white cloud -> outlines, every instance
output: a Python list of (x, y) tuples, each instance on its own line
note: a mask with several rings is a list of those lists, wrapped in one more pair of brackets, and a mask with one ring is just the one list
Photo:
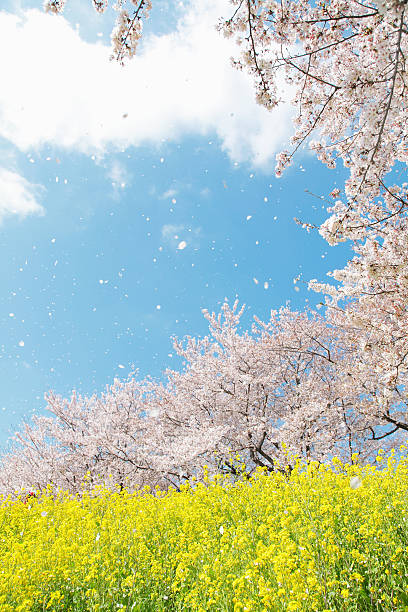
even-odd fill
[(16, 215), (23, 217), (32, 214), (43, 214), (44, 210), (37, 200), (37, 195), (39, 187), (28, 182), (24, 177), (13, 171), (0, 167), (0, 223), (6, 215)]
[(83, 41), (64, 18), (47, 15), (37, 10), (26, 11), (24, 18), (0, 11), (0, 54), (9, 59), (0, 63), (0, 114), (2, 118), (0, 133), (24, 151), (47, 143), (87, 153), (121, 148), (144, 143), (155, 143), (189, 134), (217, 133), (225, 150), (236, 160), (248, 160), (261, 165), (271, 160), (286, 138), (290, 128), (289, 108), (285, 107), (270, 113), (255, 104), (252, 83), (248, 76), (233, 69), (229, 59), (236, 47), (215, 31), (214, 25), (225, 7), (225, 0), (194, 0), (192, 7), (185, 15), (174, 32), (147, 40), (137, 56), (124, 69), (108, 60), (110, 50), (100, 43), (91, 44)]

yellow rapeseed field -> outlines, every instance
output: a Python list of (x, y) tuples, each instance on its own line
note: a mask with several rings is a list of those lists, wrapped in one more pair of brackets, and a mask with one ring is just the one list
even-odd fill
[(378, 455), (377, 466), (342, 465), (336, 458), (330, 465), (298, 464), (290, 476), (257, 472), (250, 478), (233, 482), (224, 477), (209, 478), (183, 486), (181, 492), (142, 491), (137, 493), (122, 492), (99, 488), (76, 497), (50, 489), (24, 501), (24, 497), (3, 499), (0, 510), (1, 529), (0, 572), (0, 608), (2, 612), (39, 610), (130, 610), (143, 612), (155, 610), (234, 611), (342, 611), (347, 612), (408, 610), (408, 458)]

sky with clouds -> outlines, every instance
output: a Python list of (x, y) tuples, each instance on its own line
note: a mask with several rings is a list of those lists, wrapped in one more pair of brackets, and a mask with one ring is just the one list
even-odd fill
[(290, 92), (282, 87), (283, 104), (271, 113), (256, 104), (250, 78), (232, 67), (230, 57), (235, 51), (232, 41), (224, 39), (214, 28), (219, 16), (228, 16), (228, 3), (223, 0), (176, 2), (156, 0), (137, 56), (124, 67), (109, 61), (113, 10), (99, 17), (85, 0), (70, 0), (62, 17), (44, 14), (40, 0), (6, 0), (0, 12), (0, 237), (0, 383), (1, 444), (23, 419), (44, 408), (44, 392), (51, 389), (65, 396), (74, 389), (87, 394), (103, 391), (105, 385), (137, 368), (141, 375), (160, 377), (166, 368), (179, 367), (170, 337), (207, 333), (201, 309), (218, 310), (225, 297), (248, 304), (243, 326), (249, 326), (253, 314), (266, 319), (270, 310), (289, 302), (294, 309), (316, 304), (321, 298), (307, 291), (306, 282), (293, 283), (293, 278), (323, 278), (330, 269), (342, 266), (349, 253), (345, 247), (329, 247), (316, 232), (308, 233), (293, 221), (294, 216), (315, 224), (324, 220), (327, 203), (322, 197), (343, 180), (342, 170), (328, 171), (304, 150), (281, 180), (274, 177), (274, 155), (287, 146), (292, 132)]

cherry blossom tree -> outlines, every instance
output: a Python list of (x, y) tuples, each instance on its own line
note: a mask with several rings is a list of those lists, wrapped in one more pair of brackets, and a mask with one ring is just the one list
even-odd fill
[(117, 381), (100, 396), (82, 397), (74, 393), (69, 401), (50, 393), (46, 397), (49, 416), (34, 416), (32, 423), (26, 423), (21, 431), (15, 435), (16, 445), (8, 455), (3, 458), (0, 474), (0, 485), (3, 490), (14, 490), (22, 487), (41, 488), (49, 484), (76, 492), (88, 481), (92, 485), (99, 482), (126, 487), (130, 479), (133, 487), (139, 487), (146, 484), (163, 486), (167, 483), (160, 469), (160, 453), (155, 450), (161, 448), (160, 428), (156, 427), (156, 420), (153, 416), (146, 418), (148, 402), (153, 388), (149, 381), (138, 382), (134, 377), (126, 381)]
[(174, 424), (175, 436), (180, 423), (199, 427), (219, 427), (222, 434), (217, 447), (219, 465), (231, 469), (230, 452), (245, 456), (253, 466), (262, 466), (273, 470), (276, 463), (285, 464), (285, 444), (288, 451), (301, 454), (306, 458), (327, 456), (344, 433), (337, 417), (336, 393), (333, 382), (335, 371), (332, 352), (336, 353), (331, 332), (323, 319), (310, 313), (293, 313), (287, 308), (272, 313), (268, 324), (257, 320), (251, 334), (237, 332), (242, 310), (237, 310), (237, 303), (231, 308), (225, 302), (219, 315), (204, 313), (210, 325), (210, 336), (200, 340), (188, 338), (185, 343), (176, 342), (176, 350), (186, 363), (182, 372), (168, 371), (168, 383), (162, 394), (162, 411)]
[(408, 380), (408, 221), (406, 217), (395, 216), (382, 231), (379, 238), (374, 231), (364, 242), (355, 246), (356, 255), (343, 270), (336, 270), (331, 275), (339, 284), (334, 285), (311, 282), (312, 288), (326, 294), (327, 319), (344, 330), (348, 330), (349, 337), (347, 344), (354, 347), (353, 358), (341, 375), (346, 389), (350, 384), (361, 389), (360, 411), (366, 423), (366, 439), (376, 440), (390, 438), (396, 433), (404, 434), (408, 431), (407, 398)]

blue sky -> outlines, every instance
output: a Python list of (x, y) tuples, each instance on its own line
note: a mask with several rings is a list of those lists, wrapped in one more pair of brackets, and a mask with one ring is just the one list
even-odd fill
[(7, 2), (0, 14), (0, 49), (2, 53), (0, 105), (0, 386), (0, 444), (17, 428), (21, 419), (44, 409), (44, 392), (52, 389), (66, 397), (74, 388), (85, 394), (102, 391), (116, 377), (126, 377), (134, 365), (142, 375), (161, 376), (166, 367), (180, 367), (171, 343), (171, 336), (204, 335), (207, 328), (200, 309), (218, 310), (225, 297), (248, 304), (244, 325), (249, 327), (253, 314), (266, 319), (270, 311), (289, 301), (293, 309), (316, 304), (322, 298), (308, 291), (305, 283), (293, 283), (295, 277), (323, 279), (329, 270), (342, 266), (349, 255), (348, 247), (329, 247), (316, 232), (308, 233), (293, 222), (293, 216), (317, 224), (325, 218), (326, 202), (304, 191), (323, 196), (344, 180), (343, 170), (329, 171), (305, 151), (281, 180), (274, 177), (274, 156), (290, 140), (292, 111), (288, 103), (272, 114), (256, 106), (250, 80), (230, 67), (231, 46), (213, 28), (217, 15), (225, 13), (225, 1), (211, 0), (203, 13), (202, 2), (184, 3), (156, 2), (138, 58), (123, 69), (109, 61), (109, 35), (113, 20), (111, 12), (100, 18), (83, 0), (71, 0), (63, 17), (44, 16), (39, 2)]

